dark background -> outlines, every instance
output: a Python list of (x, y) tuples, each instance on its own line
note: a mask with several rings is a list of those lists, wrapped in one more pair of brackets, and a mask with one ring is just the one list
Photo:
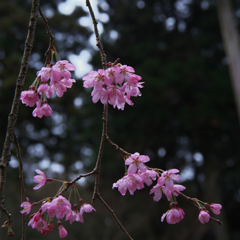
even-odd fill
[[(240, 207), (239, 146), (239, 124), (228, 69), (228, 62), (224, 52), (224, 45), (221, 38), (215, 2), (194, 0), (162, 1), (150, 0), (146, 1), (108, 0), (109, 9), (99, 0), (99, 11), (109, 14), (109, 21), (104, 24), (104, 32), (101, 37), (108, 61), (114, 62), (119, 56), (122, 64), (133, 66), (137, 74), (141, 76), (145, 82), (141, 97), (133, 98), (134, 106), (126, 106), (124, 111), (109, 107), (109, 137), (128, 152), (148, 155), (152, 159), (147, 166), (165, 169), (179, 168), (182, 173), (183, 184), (187, 187), (184, 194), (211, 203), (216, 202), (224, 205), (219, 219), (225, 224), (221, 226), (212, 221), (204, 225), (199, 222), (197, 209), (179, 197), (179, 206), (183, 208), (186, 214), (183, 220), (175, 225), (168, 225), (165, 221), (161, 224), (161, 217), (169, 208), (165, 197), (159, 202), (153, 202), (153, 195), (149, 195), (150, 187), (136, 192), (133, 197), (128, 193), (123, 197), (116, 189), (112, 190), (112, 184), (124, 175), (124, 165), (121, 155), (110, 146), (105, 146), (101, 169), (100, 186), (101, 195), (109, 204), (134, 239), (189, 240), (236, 240), (240, 239), (239, 220)], [(54, 112), (52, 117), (36, 119), (30, 115), (33, 109), (21, 104), (16, 131), (21, 147), (27, 190), (25, 194), (33, 202), (49, 196), (53, 196), (60, 186), (56, 183), (49, 183), (38, 191), (32, 190), (32, 179), (36, 168), (43, 170), (48, 177), (70, 180), (77, 174), (91, 171), (95, 164), (101, 136), (103, 104), (92, 104), (90, 92), (82, 87), (82, 80), (76, 76), (77, 83), (60, 98), (53, 98), (49, 102)], [(0, 146), (3, 145), (7, 123), (24, 46), (32, 1), (9, 0), (0, 2)], [(70, 54), (78, 54), (83, 50), (92, 48), (89, 39), (92, 33), (89, 29), (78, 25), (78, 18), (89, 15), (78, 6), (71, 15), (63, 15), (57, 9), (57, 5), (64, 1), (50, 0), (41, 0), (41, 7), (45, 13), (50, 9), (54, 15), (48, 20), (53, 35), (61, 34), (54, 44), (62, 59), (67, 59)], [(127, 238), (101, 203), (95, 202), (96, 213), (84, 214), (84, 224), (74, 222), (71, 226), (68, 222), (62, 221), (68, 232), (66, 239), (118, 240)], [(17, 164), (16, 151), (13, 145), (12, 150), (13, 157), (8, 169), (5, 206), (12, 214), (15, 239), (21, 239), (20, 187)], [(42, 20), (39, 16), (32, 56), (24, 90), (34, 81), (36, 72), (42, 68), (45, 61), (44, 54), (48, 47), (49, 39)], [(85, 202), (90, 202), (93, 189), (93, 178), (89, 177), (77, 187)], [(27, 239), (59, 239), (56, 222), (54, 231), (47, 237), (27, 226)], [(101, 59), (98, 51), (91, 50), (93, 69), (101, 68)], [(237, 25), (239, 23), (240, 1), (233, 1)], [(115, 41), (109, 37), (112, 30), (118, 31), (118, 37)], [(7, 239), (6, 228), (0, 231), (0, 239)]]

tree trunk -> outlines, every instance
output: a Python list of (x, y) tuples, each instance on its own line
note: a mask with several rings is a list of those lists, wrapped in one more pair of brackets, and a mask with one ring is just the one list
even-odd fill
[(232, 84), (238, 114), (239, 120), (240, 122), (240, 52), (239, 33), (234, 18), (234, 14), (232, 6), (231, 0), (217, 0), (217, 9), (221, 32), (224, 44), (225, 50), (225, 52), (228, 58), (229, 64), (229, 68)]

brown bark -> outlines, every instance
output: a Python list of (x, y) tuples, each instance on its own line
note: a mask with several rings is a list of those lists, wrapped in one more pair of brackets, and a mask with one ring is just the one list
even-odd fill
[(11, 157), (10, 146), (13, 139), (13, 134), (15, 126), (17, 119), (21, 92), (23, 88), (28, 67), (28, 62), (31, 54), (34, 38), (36, 25), (38, 14), (39, 0), (32, 0), (32, 7), (31, 11), (27, 37), (25, 43), (25, 47), (21, 64), (20, 71), (16, 83), (15, 93), (12, 105), (12, 108), (8, 118), (8, 123), (6, 135), (3, 147), (2, 157), (0, 161), (0, 220), (1, 218), (2, 206), (4, 203), (4, 190), (6, 183), (7, 167)]

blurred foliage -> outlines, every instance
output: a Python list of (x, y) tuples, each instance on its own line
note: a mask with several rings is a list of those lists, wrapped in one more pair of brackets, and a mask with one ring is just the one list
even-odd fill
[[(107, 0), (109, 8), (103, 8), (103, 1), (99, 1), (99, 11), (108, 13), (110, 20), (104, 26), (104, 32), (101, 37), (108, 61), (114, 62), (119, 56), (122, 64), (133, 66), (137, 74), (142, 76), (145, 83), (142, 92), (142, 97), (133, 98), (134, 106), (126, 106), (124, 112), (109, 107), (109, 138), (127, 151), (149, 155), (151, 160), (147, 166), (165, 169), (178, 168), (182, 171), (187, 195), (209, 202), (220, 202), (224, 208), (220, 218), (224, 223), (224, 228), (213, 222), (202, 226), (197, 219), (198, 211), (180, 198), (179, 203), (186, 213), (185, 219), (178, 224), (169, 226), (166, 222), (161, 223), (161, 215), (168, 210), (168, 202), (164, 199), (157, 203), (153, 201), (149, 186), (130, 197), (129, 193), (123, 198), (116, 189), (112, 191), (112, 184), (124, 175), (124, 167), (121, 155), (110, 146), (105, 146), (101, 171), (100, 189), (102, 197), (106, 200), (134, 239), (218, 240), (223, 239), (239, 239), (240, 235), (238, 221), (240, 196), (239, 159), (239, 126), (224, 49), (220, 34), (215, 3), (211, 1), (189, 1), (151, 0), (145, 1)], [(54, 98), (49, 101), (54, 113), (51, 118), (36, 119), (31, 116), (32, 109), (23, 105), (20, 106), (16, 133), (19, 137), (27, 185), (26, 195), (33, 202), (47, 196), (52, 196), (57, 190), (57, 184), (47, 184), (43, 190), (32, 192), (32, 177), (36, 168), (41, 168), (47, 175), (67, 180), (82, 172), (86, 172), (94, 167), (100, 142), (103, 107), (101, 103), (92, 104), (89, 90), (82, 88), (81, 79), (60, 99)], [(0, 146), (3, 145), (8, 116), (10, 109), (26, 36), (31, 1), (8, 0), (0, 3), (0, 110), (1, 114), (0, 123)], [(50, 11), (49, 25), (55, 38), (55, 46), (62, 59), (66, 59), (70, 54), (79, 54), (83, 49), (90, 48), (89, 38), (92, 34), (90, 30), (79, 25), (78, 19), (88, 14), (79, 7), (70, 15), (63, 15), (57, 9), (58, 4), (63, 1), (41, 1), (42, 12)], [(84, 216), (85, 223), (64, 224), (69, 234), (66, 239), (127, 239), (107, 211), (100, 203), (96, 202), (97, 212)], [(44, 54), (48, 47), (49, 39), (42, 20), (39, 16), (34, 47), (26, 80), (25, 89), (30, 85), (45, 62)], [(15, 238), (20, 238), (20, 194), (17, 168), (9, 167), (5, 206), (12, 213)], [(93, 179), (89, 177), (79, 190), (84, 200), (90, 203)], [(42, 239), (46, 237), (27, 226), (27, 239)], [(93, 50), (92, 63), (94, 70), (101, 67), (99, 52)], [(118, 37), (115, 41), (111, 36), (112, 31), (118, 32)], [(5, 230), (0, 230), (1, 239), (6, 239)], [(13, 159), (16, 163), (16, 150), (12, 147)], [(58, 238), (58, 232), (54, 228), (53, 239)], [(235, 1), (236, 14), (240, 11)], [(74, 104), (75, 100), (80, 101), (79, 105)]]

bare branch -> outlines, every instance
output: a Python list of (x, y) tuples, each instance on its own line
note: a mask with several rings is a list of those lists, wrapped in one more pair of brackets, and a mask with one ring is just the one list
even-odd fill
[(106, 140), (111, 146), (115, 147), (115, 149), (119, 151), (124, 155), (122, 156), (127, 156), (127, 157), (131, 155), (131, 154), (127, 152), (121, 148), (116, 144), (113, 142), (107, 137)]
[(99, 193), (97, 196), (97, 197), (104, 205), (109, 211), (112, 215), (113, 219), (116, 221), (118, 225), (124, 232), (130, 240), (133, 240), (129, 234), (123, 226), (119, 220), (114, 212), (109, 206), (103, 199), (100, 195)]
[(48, 21), (43, 14), (39, 5), (38, 10), (43, 20), (47, 30), (47, 33), (50, 37), (50, 41), (49, 46), (45, 54), (45, 55), (47, 58), (45, 63), (45, 67), (50, 63), (50, 59), (51, 51), (56, 49), (55, 48), (53, 45), (54, 37), (51, 32), (48, 24)]
[[(17, 154), (19, 161), (19, 176), (21, 184), (21, 202), (24, 202), (24, 197), (25, 199), (24, 194), (25, 190), (23, 174), (23, 165), (21, 157), (20, 148), (17, 136), (16, 137), (15, 132), (13, 132), (13, 138), (17, 152)], [(25, 234), (25, 227), (26, 223), (25, 218), (25, 214), (22, 214), (22, 239), (20, 240), (24, 240), (26, 239)]]
[(107, 63), (106, 59), (106, 55), (103, 49), (102, 44), (101, 44), (98, 30), (97, 25), (98, 23), (95, 17), (95, 15), (93, 11), (92, 7), (89, 0), (86, 0), (86, 5), (89, 9), (90, 14), (93, 22), (95, 35), (96, 37), (96, 46), (99, 48), (101, 57), (102, 65), (103, 69), (107, 70), (106, 69), (106, 63)]

